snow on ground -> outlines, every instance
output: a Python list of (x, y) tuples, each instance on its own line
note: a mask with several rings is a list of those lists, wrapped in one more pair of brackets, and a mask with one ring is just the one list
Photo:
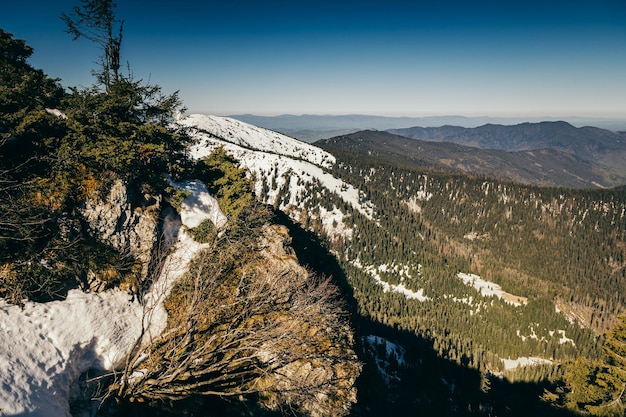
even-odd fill
[(520, 306), (527, 303), (527, 299), (526, 298), (513, 295), (506, 292), (497, 284), (481, 279), (478, 275), (459, 272), (456, 276), (460, 279), (467, 285), (472, 286), (484, 297), (496, 297), (502, 299), (509, 304), (516, 306)]
[(319, 213), (325, 233), (332, 239), (342, 237), (347, 239), (351, 239), (353, 235), (353, 229), (344, 223), (343, 219), (345, 214), (335, 206), (331, 212), (327, 210), (323, 207), (319, 207)]
[[(364, 345), (374, 359), (379, 372), (388, 384), (393, 380), (397, 382), (402, 381), (398, 375), (398, 368), (389, 361), (393, 358), (399, 367), (406, 365), (405, 356), (406, 353), (403, 347), (397, 345), (386, 339), (375, 335), (371, 335), (363, 337)], [(381, 357), (381, 353), (378, 349), (379, 346), (384, 346), (384, 357)]]
[(388, 357), (395, 356), (395, 357), (399, 365), (406, 365), (405, 356), (405, 350), (401, 347), (385, 338), (378, 336), (373, 335), (369, 335), (365, 337), (365, 339), (369, 345), (374, 347), (380, 345), (384, 345), (387, 358)]
[[(566, 337), (565, 330), (549, 330), (548, 333), (550, 337), (559, 336), (560, 334), (559, 344), (571, 343), (575, 347), (575, 342), (573, 339)], [(543, 341), (546, 341), (546, 337), (542, 336), (541, 338), (537, 335), (535, 329), (531, 323), (530, 327), (530, 335), (526, 336), (521, 334), (521, 331), (519, 330), (516, 331), (516, 335), (522, 339), (522, 341), (526, 341), (526, 339), (531, 339)]]
[(565, 330), (557, 330), (555, 331), (549, 331), (549, 333), (551, 337), (555, 335), (555, 332), (558, 336), (560, 334), (561, 336), (559, 340), (559, 344), (561, 344), (570, 343), (575, 346), (575, 343), (573, 339), (566, 337), (565, 332)]
[(501, 359), (504, 364), (505, 370), (509, 370), (514, 369), (520, 367), (536, 365), (545, 364), (550, 364), (553, 362), (544, 358), (536, 357), (521, 357), (516, 359)]
[(473, 296), (471, 296), (460, 298), (449, 295), (442, 295), (446, 299), (450, 299), (455, 302), (465, 304), (474, 309), (469, 311), (470, 316), (475, 314), (479, 314), (481, 310), (487, 308), (489, 304), (479, 300), (475, 300)]
[[(405, 265), (403, 269), (396, 265), (391, 266), (384, 264), (377, 267), (372, 265), (362, 265), (358, 259), (350, 263), (363, 270), (373, 277), (375, 282), (383, 288), (383, 292), (394, 292), (402, 294), (408, 299), (415, 299), (422, 302), (430, 300), (430, 298), (424, 295), (424, 289), (421, 289), (414, 291), (406, 287), (403, 282), (405, 277), (412, 278), (408, 273), (408, 266)], [(391, 272), (399, 275), (401, 283), (399, 284), (391, 284), (383, 280), (380, 275), (380, 272)]]
[(301, 159), (322, 167), (329, 168), (337, 161), (333, 155), (315, 146), (267, 129), (248, 124), (231, 118), (196, 114), (192, 114), (178, 122), (182, 125), (192, 127), (205, 131), (226, 141), (244, 148), (287, 156), (297, 159)]
[[(128, 293), (115, 289), (99, 293), (85, 293), (79, 290), (71, 290), (65, 300), (43, 303), (26, 302), (23, 309), (0, 298), (0, 415), (27, 415), (31, 417), (69, 417), (69, 400), (77, 386), (73, 385), (81, 374), (91, 368), (110, 370), (122, 364), (132, 346), (140, 335), (143, 321), (149, 334), (156, 335), (165, 328), (167, 316), (162, 303), (176, 278), (185, 272), (188, 263), (203, 246), (194, 241), (184, 231), (179, 221), (170, 216), (164, 227), (166, 236), (174, 245), (171, 254), (166, 258), (162, 274), (145, 297), (146, 308), (136, 301), (132, 301)], [(183, 222), (194, 224), (208, 218), (219, 217), (217, 202), (206, 194), (206, 189), (196, 182), (189, 184), (180, 184), (194, 193), (182, 205)], [(194, 201), (202, 201), (204, 209), (194, 210), (199, 207)]]
[(226, 216), (222, 213), (216, 200), (209, 192), (205, 184), (198, 180), (191, 180), (178, 183), (169, 180), (170, 184), (190, 194), (183, 201), (180, 215), (182, 223), (188, 227), (193, 228), (198, 226), (204, 221), (208, 219), (219, 229), (225, 225), (227, 221)]
[(190, 156), (194, 159), (200, 159), (209, 156), (213, 150), (220, 146), (239, 161), (242, 167), (247, 169), (256, 176), (256, 195), (262, 195), (262, 180), (265, 179), (266, 183), (276, 182), (276, 186), (268, 190), (265, 203), (273, 204), (281, 188), (289, 181), (290, 200), (278, 207), (283, 210), (289, 206), (298, 207), (298, 198), (304, 198), (309, 193), (305, 188), (305, 184), (311, 184), (317, 181), (331, 193), (335, 193), (342, 199), (368, 218), (373, 219), (374, 207), (368, 202), (363, 202), (358, 189), (335, 177), (327, 171), (335, 162), (334, 156), (316, 147), (274, 132), (231, 119), (212, 116), (193, 115), (181, 120), (183, 124), (189, 127), (196, 127), (201, 130), (191, 134), (199, 141), (190, 148)]
[(141, 332), (142, 308), (138, 303), (131, 302), (128, 294), (118, 290), (97, 294), (84, 293), (78, 290), (71, 290), (66, 300), (42, 304), (27, 302), (23, 310), (0, 299), (0, 378), (2, 385), (0, 389), (0, 407), (2, 415), (27, 414), (31, 416), (68, 416), (71, 385), (83, 372), (92, 367), (110, 369), (121, 362)]

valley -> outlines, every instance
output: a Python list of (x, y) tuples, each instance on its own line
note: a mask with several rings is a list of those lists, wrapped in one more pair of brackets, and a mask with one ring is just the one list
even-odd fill
[[(403, 344), (401, 334), (410, 334), (425, 341), (439, 358), (484, 374), (504, 375), (509, 381), (544, 381), (560, 377), (564, 365), (578, 357), (597, 358), (601, 355), (597, 337), (613, 326), (617, 316), (626, 313), (624, 246), (626, 239), (626, 198), (620, 190), (584, 190), (538, 187), (457, 174), (427, 167), (417, 168), (405, 163), (397, 164), (361, 149), (359, 140), (351, 141), (322, 141), (320, 145), (337, 159), (326, 168), (270, 153), (268, 163), (258, 164), (258, 145), (242, 147), (226, 140), (226, 147), (252, 170), (259, 198), (289, 216), (295, 227), (322, 237), (320, 251), (329, 250), (337, 264), (333, 273), (345, 279), (359, 331), (364, 338), (382, 338), (412, 353), (415, 346)], [(324, 262), (313, 253), (301, 255), (311, 267), (325, 269)], [(586, 321), (571, 320), (579, 310), (593, 311)], [(205, 141), (224, 140), (217, 131), (209, 134)], [(314, 251), (310, 245), (303, 250)]]
[[(395, 415), (410, 415), (416, 406), (424, 412), (451, 415), (486, 415), (489, 410), (498, 410), (503, 415), (516, 415), (530, 405), (538, 416), (569, 412), (539, 398), (542, 392), (555, 392), (571, 364), (582, 358), (597, 362), (602, 356), (602, 335), (614, 327), (619, 316), (626, 313), (626, 196), (621, 190), (542, 187), (490, 178), (486, 175), (468, 175), (432, 162), (393, 159), (408, 152), (396, 151), (388, 133), (362, 132), (317, 143), (320, 147), (232, 119), (193, 114), (177, 122), (191, 137), (190, 153), (197, 161), (223, 154), (247, 172), (257, 199), (272, 210), (273, 221), (287, 227), (297, 261), (313, 272), (331, 278), (341, 291), (354, 333), (355, 350), (364, 368), (356, 382), (357, 398), (350, 415), (372, 417), (393, 409)], [(376, 151), (376, 144), (383, 144), (387, 153)], [(419, 143), (414, 139), (396, 139), (404, 143)]]

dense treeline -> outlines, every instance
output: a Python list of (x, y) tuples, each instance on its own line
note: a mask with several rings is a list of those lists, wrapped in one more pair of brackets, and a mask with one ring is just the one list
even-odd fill
[[(374, 321), (427, 338), (441, 357), (485, 371), (501, 371), (505, 368), (502, 360), (536, 356), (553, 361), (551, 366), (526, 367), (505, 372), (511, 380), (539, 380), (560, 375), (559, 365), (580, 356), (597, 358), (599, 354), (597, 335), (609, 328), (624, 306), (624, 245), (626, 225), (624, 194), (613, 190), (588, 191), (531, 187), (471, 177), (420, 171), (375, 160), (358, 159), (334, 149), (333, 153), (341, 158), (332, 174), (359, 188), (362, 202), (375, 206), (374, 216), (370, 218), (318, 184), (307, 184), (296, 205), (289, 206), (292, 191), (269, 173), (263, 184), (266, 194), (278, 190), (275, 205), (292, 211), (305, 227), (325, 234), (352, 287), (359, 314)], [(527, 300), (523, 305), (514, 306), (499, 298), (486, 298), (456, 277), (459, 272), (479, 274), (483, 279), (500, 285), (504, 291)], [(401, 285), (428, 298), (424, 301), (405, 297), (404, 293), (386, 290), (376, 279), (391, 285)], [(343, 218), (334, 230), (322, 221), (321, 212), (341, 211)], [(335, 230), (343, 230), (343, 238)]]
[(380, 221), (388, 220), (395, 237), (414, 222), (420, 223), (418, 230), (425, 239), (438, 241), (439, 255), (460, 257), (463, 270), (476, 273), (500, 285), (510, 293), (528, 297), (546, 295), (596, 310), (590, 323), (583, 323), (601, 333), (611, 326), (615, 316), (624, 312), (626, 292), (626, 195), (618, 190), (576, 190), (532, 187), (461, 176), (429, 174), (378, 163), (373, 166), (358, 167), (363, 163), (356, 161), (338, 165), (338, 175), (361, 187), (374, 201)]
[[(356, 158), (333, 148), (340, 160), (332, 174), (359, 188), (362, 204), (374, 204), (374, 217), (369, 217), (319, 184), (304, 185), (306, 192), (300, 193), (295, 207), (286, 180), (280, 190), (270, 172), (264, 181), (264, 192), (278, 191), (274, 204), (299, 217), (302, 225), (327, 237), (327, 247), (335, 254), (350, 284), (358, 314), (372, 323), (381, 323), (398, 332), (406, 331), (429, 341), (437, 357), (478, 369), (483, 375), (502, 375), (511, 381), (566, 383), (574, 359), (602, 360), (599, 335), (611, 327), (619, 314), (623, 314), (625, 302), (626, 196), (619, 190), (575, 190), (526, 186), (481, 178), (421, 171), (370, 159)], [(514, 306), (499, 298), (485, 298), (457, 278), (457, 272), (474, 273), (525, 300), (522, 305)], [(503, 360), (526, 357), (545, 358), (551, 362), (506, 370)], [(421, 301), (384, 287), (376, 279), (420, 293), (427, 299)], [(323, 212), (341, 211), (343, 224), (330, 227), (322, 220)], [(556, 387), (561, 399), (548, 401), (564, 408), (569, 390)], [(494, 386), (503, 386), (493, 379)]]

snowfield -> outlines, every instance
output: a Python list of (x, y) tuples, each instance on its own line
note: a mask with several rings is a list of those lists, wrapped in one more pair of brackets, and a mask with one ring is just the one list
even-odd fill
[(511, 370), (520, 367), (537, 365), (546, 364), (552, 364), (552, 361), (543, 358), (537, 357), (522, 357), (515, 359), (501, 359), (504, 365), (505, 370)]
[(282, 134), (242, 122), (231, 118), (197, 114), (193, 114), (182, 119), (177, 122), (183, 126), (191, 127), (196, 133), (207, 133), (215, 138), (234, 145), (251, 150), (280, 155), (303, 160), (325, 168), (330, 168), (337, 162), (333, 155), (317, 147)]
[(84, 293), (78, 290), (71, 290), (66, 300), (41, 304), (27, 302), (23, 310), (0, 299), (0, 332), (2, 339), (0, 343), (0, 377), (2, 384), (0, 391), (0, 406), (3, 415), (27, 414), (31, 416), (69, 416), (69, 400), (73, 383), (84, 372), (90, 368), (111, 369), (123, 360), (140, 333), (143, 309), (138, 303), (131, 302), (128, 294), (118, 290), (97, 294)]
[[(331, 193), (335, 193), (344, 201), (369, 218), (373, 218), (374, 208), (371, 203), (362, 201), (359, 190), (335, 177), (327, 171), (335, 164), (336, 160), (333, 155), (317, 147), (277, 133), (229, 118), (201, 115), (191, 115), (177, 122), (191, 129), (191, 134), (198, 142), (190, 148), (190, 156), (195, 159), (201, 159), (208, 156), (219, 146), (223, 146), (225, 150), (239, 161), (242, 167), (250, 171), (256, 178), (255, 191), (258, 197), (262, 195), (263, 180), (267, 183), (275, 182), (276, 186), (269, 189), (264, 199), (265, 203), (274, 204), (280, 190), (288, 183), (290, 192), (289, 201), (281, 203), (278, 208), (285, 211), (289, 206), (298, 207), (298, 201), (308, 197), (309, 192), (305, 185), (318, 182)], [(349, 233), (350, 228), (346, 227), (342, 229)]]
[(194, 241), (184, 230), (183, 225), (193, 227), (206, 219), (217, 219), (221, 227), (225, 218), (214, 198), (209, 195), (204, 184), (194, 181), (176, 185), (192, 193), (181, 205), (182, 222), (172, 214), (165, 219), (164, 232), (172, 247), (158, 279), (145, 297), (145, 306), (134, 300), (128, 293), (115, 289), (99, 293), (88, 293), (72, 289), (65, 300), (46, 303), (26, 302), (23, 310), (0, 298), (0, 416), (27, 415), (31, 417), (70, 417), (69, 400), (76, 395), (77, 381), (80, 375), (91, 368), (111, 370), (121, 365), (141, 333), (143, 323), (146, 329), (146, 342), (166, 328), (167, 314), (162, 303), (176, 279), (184, 273), (189, 262), (204, 246)]
[(514, 306), (521, 306), (527, 303), (527, 298), (516, 296), (503, 291), (499, 285), (489, 281), (483, 280), (480, 276), (473, 274), (469, 274), (460, 272), (456, 275), (460, 279), (467, 285), (472, 286), (484, 297), (496, 297), (503, 300), (507, 303)]

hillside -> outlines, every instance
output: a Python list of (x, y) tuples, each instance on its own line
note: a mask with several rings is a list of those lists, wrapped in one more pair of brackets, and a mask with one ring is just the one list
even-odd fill
[[(481, 234), (476, 225), (486, 221), (502, 231), (496, 236), (506, 247), (521, 235), (507, 232), (518, 227), (516, 221), (527, 222), (533, 217), (533, 226), (527, 225), (525, 233), (531, 236), (544, 228), (546, 208), (553, 205), (560, 206), (559, 200), (567, 201), (567, 210), (550, 211), (549, 217), (556, 216), (553, 224), (569, 224), (575, 219), (580, 219), (581, 234), (575, 234), (584, 240), (585, 235), (582, 231), (594, 225), (587, 207), (594, 207), (594, 213), (604, 204), (609, 204), (613, 215), (607, 224), (620, 225), (617, 229), (619, 236), (623, 233), (623, 215), (620, 208), (624, 197), (617, 191), (606, 191), (602, 195), (589, 191), (570, 191), (566, 194), (556, 189), (542, 189), (441, 173), (437, 174), (417, 171), (383, 161), (374, 157), (359, 157), (356, 153), (336, 148), (329, 144), (324, 147), (342, 158), (330, 171), (298, 159), (287, 159), (284, 154), (260, 154), (254, 150), (242, 148), (213, 132), (205, 132), (200, 146), (211, 147), (210, 143), (222, 144), (241, 158), (256, 176), (259, 197), (286, 213), (309, 229), (318, 230), (344, 249), (343, 255), (350, 262), (356, 261), (356, 255), (346, 251), (372, 224), (381, 232), (380, 240), (391, 229), (398, 227), (394, 219), (412, 218), (411, 212), (417, 212), (422, 235), (424, 226), (441, 232), (453, 252), (460, 250), (453, 241), (460, 238), (467, 253), (464, 257), (487, 242), (483, 239), (466, 237)], [(524, 215), (518, 220), (507, 215), (507, 206), (499, 206), (503, 202), (512, 206), (510, 210)], [(394, 210), (406, 211), (406, 215), (389, 216), (389, 205), (397, 206)], [(385, 246), (393, 242), (401, 247), (406, 245), (406, 240), (398, 237), (386, 242)], [(562, 237), (555, 235), (551, 238), (572, 241), (570, 228)], [(435, 214), (442, 210), (451, 221), (444, 223)], [(432, 219), (423, 211), (425, 206), (433, 206)], [(451, 214), (475, 206), (474, 213)], [(262, 164), (256, 161), (275, 157), (268, 170), (267, 161)], [(492, 199), (486, 199), (490, 189), (499, 190)], [(535, 241), (523, 240), (532, 247), (541, 243), (539, 239)], [(500, 213), (504, 216), (484, 216), (479, 213)], [(435, 257), (440, 255), (441, 248), (433, 248)], [(608, 198), (607, 203), (594, 202), (599, 198)], [(400, 251), (398, 259), (405, 259), (407, 254)], [(562, 221), (555, 219), (562, 216), (570, 220)], [(503, 228), (502, 220), (512, 225)], [(309, 171), (318, 169), (314, 178)], [(495, 239), (492, 231), (487, 241)], [(608, 229), (603, 233), (612, 233), (614, 229)], [(327, 221), (332, 212), (332, 222)], [(505, 258), (499, 262), (509, 263)]]
[[(309, 269), (333, 276), (343, 291), (355, 331), (356, 352), (364, 365), (362, 376), (356, 381), (358, 392), (352, 415), (379, 415), (390, 408), (397, 415), (408, 415), (416, 404), (432, 413), (464, 415), (460, 410), (477, 410), (467, 415), (484, 415), (488, 403), (506, 415), (518, 415), (508, 410), (517, 403), (531, 405), (538, 415), (554, 415), (555, 410), (537, 400), (547, 383), (558, 379), (563, 365), (578, 357), (599, 358), (597, 335), (610, 327), (625, 305), (623, 284), (626, 223), (624, 194), (614, 191), (569, 191), (525, 186), (415, 169), (327, 145), (326, 150), (224, 117), (192, 115), (179, 122), (193, 139), (189, 154), (200, 160), (222, 149), (252, 174), (256, 197), (275, 209), (275, 219), (289, 228), (295, 255)], [(500, 381), (521, 381), (533, 388), (520, 389)], [(227, 171), (228, 156), (215, 167)]]
[[(387, 161), (407, 166), (427, 168), (435, 170), (477, 175), (528, 184), (577, 188), (604, 188), (624, 184), (626, 177), (613, 174), (610, 170), (600, 165), (581, 158), (573, 154), (552, 148), (517, 151), (508, 151), (497, 149), (483, 149), (450, 142), (436, 141), (436, 137), (432, 136), (432, 141), (406, 138), (386, 132), (372, 131), (365, 131), (318, 141), (317, 145), (345, 150), (356, 155), (377, 157)], [(443, 129), (450, 135), (459, 134), (466, 129), (450, 127)]]
[[(330, 166), (335, 158), (320, 149), (225, 119), (193, 116), (182, 122), (193, 130), (195, 145), (187, 150), (192, 161), (185, 174), (197, 178), (175, 182), (166, 176), (169, 186), (153, 207), (137, 206), (132, 211), (129, 199), (133, 186), (118, 178), (78, 203), (74, 215), (84, 224), (81, 239), (94, 239), (126, 257), (132, 257), (120, 243), (137, 233), (146, 233), (144, 221), (135, 217), (147, 217), (152, 225), (136, 252), (149, 254), (136, 263), (147, 270), (144, 280), (132, 288), (103, 280), (92, 250), (84, 249), (89, 286), (69, 289), (45, 304), (32, 293), (17, 306), (2, 298), (0, 325), (5, 334), (0, 352), (0, 359), (9, 381), (0, 392), (2, 412), (38, 416), (66, 416), (107, 403), (105, 415), (137, 414), (145, 403), (151, 416), (167, 410), (164, 400), (178, 400), (176, 412), (190, 412), (204, 407), (198, 398), (247, 397), (244, 407), (268, 413), (287, 404), (304, 415), (346, 415), (355, 399), (354, 384), (361, 367), (352, 349), (354, 338), (335, 283), (302, 267), (290, 246), (289, 231), (274, 219), (267, 207), (255, 202), (250, 181), (237, 161), (224, 151), (226, 142), (205, 142), (207, 125), (219, 134), (227, 133), (245, 151), (286, 159), (296, 164), (304, 155)], [(23, 260), (16, 255), (2, 266), (0, 281), (5, 292), (21, 277), (11, 270)], [(44, 278), (68, 256), (60, 248), (47, 249), (55, 258), (42, 259)], [(213, 399), (218, 414), (234, 407)], [(279, 148), (279, 153), (269, 154), (259, 149)], [(72, 281), (57, 283), (71, 288)], [(185, 405), (185, 400), (195, 396), (196, 400)]]
[[(613, 325), (616, 315), (624, 314), (623, 279), (626, 220), (624, 195), (618, 191), (568, 191), (498, 182), (407, 167), (372, 155), (364, 156), (357, 145), (352, 150), (326, 144), (323, 147), (337, 158), (331, 169), (241, 147), (210, 128), (200, 133), (204, 146), (227, 143), (224, 146), (240, 158), (255, 174), (258, 197), (288, 215), (294, 223), (294, 230), (303, 229), (295, 235), (313, 232), (325, 242), (335, 260), (330, 262), (323, 249), (313, 249), (311, 236), (302, 243), (305, 252), (298, 255), (312, 267), (345, 277), (367, 363), (389, 363), (389, 358), (368, 350), (371, 343), (392, 344), (393, 355), (428, 355), (433, 350), (436, 357), (489, 374), (506, 375), (512, 381), (540, 381), (559, 377), (561, 366), (577, 357), (598, 358), (597, 335)], [(364, 372), (382, 372), (382, 377), (393, 379), (394, 372), (415, 372), (415, 362), (406, 363), (394, 371), (380, 365), (378, 371), (366, 368)], [(427, 390), (394, 402), (415, 401), (427, 392), (432, 400), (447, 390), (441, 385), (434, 393)], [(464, 373), (453, 369), (443, 378), (461, 385)], [(418, 350), (401, 335), (410, 334), (422, 341)], [(274, 136), (272, 131), (258, 136), (259, 140)], [(392, 390), (398, 387), (389, 381), (385, 385)]]
[[(355, 382), (362, 368), (354, 351), (355, 338), (336, 282), (302, 267), (290, 246), (290, 234), (268, 206), (257, 203), (249, 171), (217, 142), (210, 150), (200, 144), (207, 126), (192, 122), (194, 128), (174, 123), (182, 105), (176, 94), (164, 95), (160, 88), (121, 75), (106, 54), (97, 87), (66, 89), (26, 62), (33, 49), (0, 29), (0, 212), (0, 360), (3, 383), (0, 392), (0, 414), (63, 417), (74, 415), (158, 415), (162, 413), (193, 414), (202, 409), (218, 414), (241, 407), (270, 415), (284, 407), (304, 415), (346, 416), (356, 399)], [(323, 150), (230, 121), (209, 118), (204, 123), (242, 149), (275, 160), (299, 161), (310, 177), (332, 166), (336, 160)], [(341, 182), (326, 174), (332, 187), (341, 189)], [(237, 398), (235, 406), (222, 398)], [(346, 197), (357, 193), (346, 189)]]
[(428, 141), (449, 142), (485, 149), (498, 149), (508, 151), (529, 151), (549, 148), (568, 153), (590, 163), (602, 166), (623, 179), (626, 175), (626, 166), (623, 162), (626, 158), (626, 138), (624, 134), (594, 127), (575, 127), (568, 123), (561, 121), (557, 122), (525, 123), (510, 126), (489, 124), (473, 128), (463, 128), (451, 126), (428, 128), (416, 127), (390, 130), (391, 133), (415, 139)]

